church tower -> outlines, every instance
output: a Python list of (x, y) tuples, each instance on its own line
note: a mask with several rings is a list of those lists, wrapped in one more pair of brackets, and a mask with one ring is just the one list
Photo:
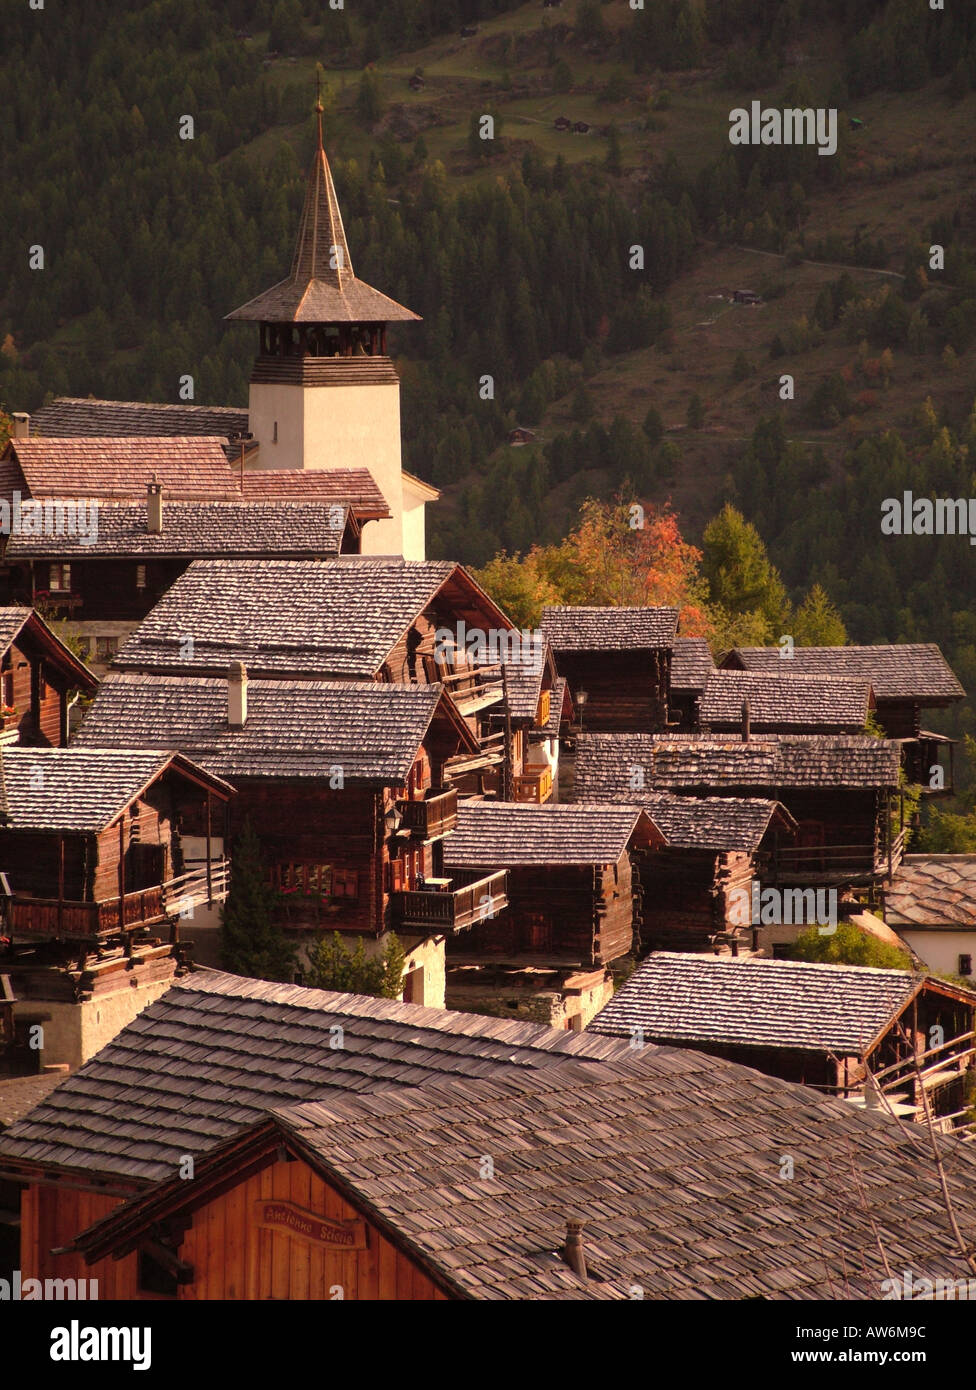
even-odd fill
[(401, 470), (400, 381), (386, 350), (386, 326), (393, 321), (418, 321), (420, 317), (355, 277), (322, 135), (322, 101), (317, 102), (318, 141), (308, 178), (305, 201), (290, 275), (227, 316), (227, 320), (259, 323), (260, 348), (249, 383), (249, 428), (258, 445), (257, 469), (325, 469), (368, 468), (388, 503), (392, 518), (370, 523), (363, 534), (363, 552), (424, 559), (424, 507), (438, 492)]

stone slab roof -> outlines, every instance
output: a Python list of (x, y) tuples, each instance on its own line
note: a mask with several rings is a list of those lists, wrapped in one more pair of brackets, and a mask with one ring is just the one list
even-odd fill
[(898, 1015), (919, 988), (919, 981), (908, 971), (778, 960), (730, 958), (686, 953), (652, 952), (589, 1025), (589, 1031), (629, 1039), (635, 1026), (642, 1028), (647, 1042), (724, 1043), (761, 1048), (790, 1048), (833, 1052), (842, 1056), (861, 1056)]
[(163, 527), (160, 533), (148, 532), (146, 503), (112, 503), (99, 506), (94, 537), (35, 535), (18, 532), (11, 536), (4, 553), (8, 559), (59, 557), (76, 551), (79, 559), (105, 557), (181, 557), (277, 555), (323, 557), (339, 555), (349, 510), (338, 503), (275, 501), (253, 502), (238, 501), (176, 502), (163, 501)]
[(892, 883), (885, 889), (885, 918), (888, 925), (898, 929), (911, 928), (951, 929), (976, 931), (976, 855), (954, 854), (906, 855), (895, 873)]
[(703, 689), (709, 675), (715, 668), (708, 642), (704, 638), (688, 637), (675, 637), (672, 653), (670, 685), (672, 689), (699, 691)]
[(641, 843), (661, 838), (639, 807), (603, 806), (546, 803), (541, 805), (477, 801), (459, 802), (457, 827), (444, 843), (445, 864), (458, 868), (492, 867), (503, 868), (533, 865), (599, 865), (616, 863), (639, 831)]
[(674, 643), (679, 611), (673, 608), (573, 607), (544, 607), (541, 628), (556, 652), (589, 652), (670, 648)]
[(783, 675), (785, 666), (795, 675), (856, 679), (870, 682), (879, 701), (909, 700), (924, 704), (933, 701), (938, 703), (963, 699), (965, 692), (936, 644), (899, 644), (889, 645), (826, 647), (795, 647), (793, 658), (788, 661), (782, 658), (779, 648), (746, 647), (734, 649), (722, 664)]
[[(196, 972), (173, 985), (38, 1107), (0, 1136), (0, 1158), (146, 1181), (158, 1181), (177, 1173), (181, 1154), (203, 1154), (262, 1117), (269, 1107), (347, 1092), (418, 1086), (442, 1074), (485, 1079), (505, 1071), (548, 1066), (567, 1056), (618, 1057), (624, 1050), (620, 1043), (526, 1024), (207, 972)], [(334, 1024), (343, 1027), (343, 1048), (334, 1048)]]
[(181, 750), (219, 777), (330, 778), (334, 767), (341, 767), (345, 781), (403, 785), (444, 693), (441, 685), (398, 685), (378, 682), (248, 681), (246, 725), (240, 729), (227, 726), (227, 680), (111, 673), (105, 680), (75, 736), (73, 748), (123, 747), (133, 742)]
[(575, 795), (586, 801), (632, 801), (635, 769), (642, 771), (644, 789), (686, 792), (768, 788), (841, 789), (897, 788), (901, 755), (898, 743), (853, 735), (763, 735), (744, 742), (737, 737), (716, 735), (584, 734), (578, 738)]
[(0, 1075), (0, 1133), (20, 1119), (49, 1095), (54, 1088), (65, 1080), (65, 1073), (54, 1072), (10, 1077)]
[(795, 674), (721, 670), (708, 674), (699, 705), (699, 717), (702, 725), (716, 727), (741, 726), (743, 701), (748, 700), (751, 727), (788, 731), (814, 727), (853, 732), (862, 730), (873, 701), (870, 683), (862, 680), (799, 676)]
[(164, 404), (63, 397), (58, 397), (31, 415), (31, 429), (45, 438), (65, 437), (154, 436), (228, 436), (245, 432), (249, 429), (247, 409), (179, 404)]

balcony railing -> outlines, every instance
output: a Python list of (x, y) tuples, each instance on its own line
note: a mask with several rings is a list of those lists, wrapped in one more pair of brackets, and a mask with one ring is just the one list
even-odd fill
[(892, 841), (890, 853), (882, 846), (870, 844), (781, 847), (770, 857), (769, 876), (776, 882), (792, 881), (810, 883), (819, 878), (842, 880), (872, 879), (883, 876), (898, 867), (904, 854), (908, 830), (902, 830)]
[(457, 823), (458, 793), (455, 787), (444, 789), (434, 789), (425, 793), (423, 799), (410, 799), (398, 800), (396, 806), (401, 817), (400, 830), (409, 832), (412, 838), (423, 841), (439, 838), (453, 830)]
[(431, 934), (447, 934), (464, 930), (478, 922), (490, 920), (508, 905), (506, 870), (479, 876), (475, 872), (458, 870), (445, 879), (442, 886), (393, 893), (391, 897), (393, 920), (396, 927)]
[(546, 767), (535, 772), (527, 772), (513, 778), (513, 796), (515, 801), (542, 804), (550, 799), (552, 792), (552, 773), (550, 768)]
[(209, 880), (205, 864), (164, 883), (99, 902), (86, 902), (13, 896), (7, 903), (6, 922), (11, 937), (35, 936), (49, 938), (97, 939), (159, 923), (209, 901), (221, 901), (226, 898), (229, 875), (228, 860), (211, 860)]

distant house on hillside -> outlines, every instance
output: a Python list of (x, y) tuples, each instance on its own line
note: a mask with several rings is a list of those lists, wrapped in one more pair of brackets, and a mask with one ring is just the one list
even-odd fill
[(412, 91), (421, 91), (425, 89), (426, 84), (424, 78), (418, 74), (412, 74), (407, 83)]
[(561, 131), (571, 130), (572, 126), (571, 120), (565, 116), (560, 116), (555, 119), (554, 124), (555, 129)]
[(748, 290), (734, 290), (732, 298), (733, 302), (738, 304), (753, 305), (758, 305), (763, 303), (762, 297), (758, 293)]
[(462, 38), (467, 38), (475, 36), (478, 34), (478, 26), (475, 25), (462, 26), (460, 33)]
[(573, 133), (577, 133), (582, 134), (589, 133), (591, 125), (581, 120), (574, 122), (572, 129)]
[(512, 446), (523, 445), (530, 443), (536, 440), (537, 436), (535, 431), (527, 427), (517, 426), (510, 431), (507, 437), (507, 443)]
[[(924, 1121), (927, 1106), (945, 1132), (952, 1132), (974, 1075), (973, 1032), (976, 1021), (976, 993), (909, 971), (778, 960), (740, 960), (659, 952), (651, 954), (589, 1026), (588, 1031), (650, 1044), (691, 1048), (870, 1107), (891, 1107), (897, 1114)], [(865, 1085), (869, 1071), (877, 1083)]]

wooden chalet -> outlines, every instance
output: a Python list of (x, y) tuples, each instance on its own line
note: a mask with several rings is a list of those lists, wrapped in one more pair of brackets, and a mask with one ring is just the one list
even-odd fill
[[(214, 905), (227, 895), (227, 865), (214, 842), (233, 789), (180, 754), (146, 749), (4, 748), (0, 768), (4, 806), (0, 831), (0, 883), (3, 887), (0, 971), (12, 983), (14, 1036), (8, 1058), (77, 1065), (112, 1036), (111, 1018), (117, 1028), (181, 968), (177, 920), (198, 905)], [(182, 832), (192, 820), (203, 824), (202, 850), (191, 861)], [(26, 1029), (37, 1022), (44, 1026), (44, 1047), (25, 1053)], [(95, 1019), (68, 1007), (98, 998), (102, 1008)], [(122, 991), (122, 1003), (103, 1002)]]
[(705, 733), (752, 732), (758, 733), (857, 734), (865, 732), (866, 722), (875, 709), (874, 694), (868, 681), (749, 671), (718, 670), (709, 673), (697, 702), (697, 728)]
[[(261, 839), (272, 883), (279, 890), (283, 925), (305, 942), (324, 928), (373, 938), (379, 948), (391, 930), (399, 934), (408, 952), (407, 997), (414, 1002), (443, 1003), (443, 941), (505, 905), (505, 872), (443, 875), (443, 841), (457, 823), (458, 791), (446, 781), (445, 769), (459, 753), (476, 754), (478, 743), (442, 686), (369, 682), (252, 680), (239, 662), (222, 681), (196, 676), (109, 675), (78, 733), (76, 743), (85, 748), (112, 747), (139, 737), (166, 747), (176, 747), (237, 788), (228, 831), (233, 839), (249, 819)], [(215, 960), (216, 925), (202, 921), (193, 934), (206, 959)]]
[(69, 711), (74, 694), (93, 695), (98, 685), (97, 678), (68, 648), (37, 613), (29, 607), (0, 607), (0, 747), (16, 744), (28, 745), (65, 746), (68, 740)]
[(665, 793), (644, 794), (639, 801), (667, 840), (656, 854), (641, 857), (638, 866), (642, 900), (641, 951), (656, 950), (710, 951), (734, 954), (764, 950), (769, 944), (761, 927), (743, 925), (738, 905), (743, 891), (751, 894), (752, 881), (769, 882), (771, 864), (780, 850), (796, 842), (797, 824), (783, 805), (777, 801), (742, 797), (688, 797)]
[(668, 711), (671, 727), (683, 732), (692, 732), (698, 729), (698, 702), (705, 688), (706, 683), (715, 668), (708, 642), (704, 638), (682, 637), (675, 637), (671, 658), (668, 697)]
[(457, 828), (444, 847), (446, 872), (508, 870), (508, 906), (495, 919), (483, 922), (451, 947), (458, 956), (540, 963), (563, 960), (578, 966), (607, 965), (632, 951), (641, 924), (641, 893), (632, 868), (632, 856), (657, 849), (665, 839), (650, 817), (638, 807), (555, 804), (515, 806), (497, 802), (464, 801), (459, 805)]
[(747, 738), (715, 735), (584, 734), (579, 738), (576, 759), (576, 795), (583, 801), (615, 801), (631, 805), (644, 792), (663, 791), (694, 797), (727, 796), (780, 801), (797, 825), (796, 844), (778, 845), (768, 860), (769, 882), (780, 885), (856, 887), (874, 890), (890, 878), (903, 857), (906, 836), (903, 800), (899, 792), (899, 749), (894, 743), (865, 736), (765, 735)]
[[(174, 585), (118, 653), (114, 666), (125, 671), (166, 674), (184, 673), (224, 677), (231, 661), (242, 661), (253, 678), (295, 680), (348, 680), (400, 684), (442, 684), (478, 745), (458, 752), (444, 770), (460, 790), (544, 800), (544, 757), (531, 748), (548, 727), (554, 668), (541, 643), (530, 633), (527, 640), (462, 567), (450, 562), (419, 562), (367, 556), (318, 561), (196, 561)], [(506, 684), (500, 669), (504, 661), (512, 672), (509, 720), (505, 719)], [(195, 636), (191, 647), (182, 638), (187, 632)]]
[[(945, 736), (922, 729), (922, 710), (944, 708), (965, 698), (965, 692), (936, 644), (899, 644), (895, 645), (828, 647), (796, 647), (790, 660), (783, 659), (780, 648), (743, 647), (732, 650), (722, 663), (725, 668), (781, 675), (815, 676), (824, 679), (869, 681), (875, 697), (877, 719), (887, 737), (900, 743), (906, 777), (929, 793), (951, 794), (953, 787), (953, 741)], [(940, 764), (941, 754), (947, 754), (948, 764), (942, 768), (942, 786), (933, 785), (932, 769)]]
[(0, 503), (12, 516), (0, 556), (0, 599), (40, 606), (46, 614), (69, 618), (89, 647), (89, 660), (105, 668), (119, 645), (194, 559), (209, 557), (317, 558), (360, 553), (363, 525), (390, 513), (367, 470), (341, 470), (300, 485), (272, 470), (248, 477), (228, 461), (226, 440), (216, 437), (113, 437), (11, 438), (0, 461)]
[(676, 635), (678, 612), (676, 608), (548, 607), (543, 610), (541, 629), (553, 649), (559, 674), (566, 676), (581, 728), (590, 732), (651, 732), (667, 729), (671, 655)]
[(967, 1100), (976, 1072), (976, 994), (937, 978), (908, 971), (780, 960), (741, 960), (655, 951), (590, 1024), (590, 1032), (630, 1039), (639, 1028), (642, 1043), (691, 1048), (791, 1081), (797, 1081), (844, 1100), (922, 1121), (930, 1114), (941, 1130), (976, 1135)]
[[(822, 1298), (825, 1286), (852, 1298), (877, 1299), (891, 1268), (966, 1275), (932, 1154), (879, 1109), (866, 1112), (788, 1082), (678, 1047), (634, 1049), (632, 1041), (544, 1028), (203, 973), (179, 982), (77, 1077), (72, 1076), (0, 1136), (0, 1178), (22, 1185), (20, 1266), (25, 1277), (96, 1278), (99, 1299), (254, 1300), (605, 1300), (662, 1299)], [(955, 1218), (965, 1231), (976, 1221), (976, 1152), (954, 1141), (944, 1175)], [(494, 1156), (494, 1181), (458, 1181), (473, 1153)], [(783, 1183), (778, 1160), (784, 1152), (795, 1157), (796, 1178)], [(696, 1174), (693, 1224), (689, 1227), (688, 1172)], [(194, 1181), (178, 1177), (186, 1154), (195, 1157)], [(700, 1232), (731, 1231), (735, 1240), (702, 1242)], [(333, 1047), (336, 1026), (343, 1030), (345, 1048)]]

